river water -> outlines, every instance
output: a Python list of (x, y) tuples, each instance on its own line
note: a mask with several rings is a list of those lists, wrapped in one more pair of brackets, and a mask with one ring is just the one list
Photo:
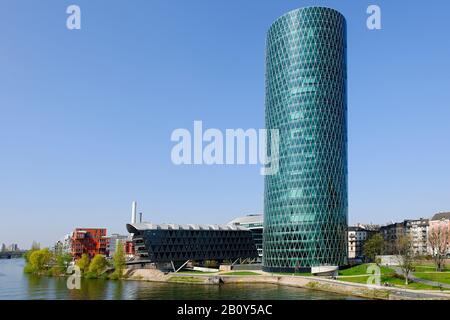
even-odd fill
[(119, 281), (88, 279), (82, 279), (80, 290), (68, 290), (65, 278), (45, 277), (23, 274), (23, 268), (25, 263), (23, 259), (0, 260), (0, 300), (46, 299), (67, 300), (89, 300), (93, 299), (134, 300), (143, 299), (147, 300), (162, 299), (227, 299), (250, 300), (275, 299), (318, 300), (325, 299), (331, 300), (355, 299), (351, 297), (329, 293), (305, 289), (267, 284), (241, 284), (211, 285), (165, 283), (157, 283), (138, 281)]

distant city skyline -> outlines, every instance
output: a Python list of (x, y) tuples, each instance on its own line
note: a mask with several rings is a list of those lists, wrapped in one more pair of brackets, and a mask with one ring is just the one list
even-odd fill
[[(130, 221), (131, 202), (136, 200), (145, 220), (155, 222), (222, 224), (247, 213), (263, 213), (263, 180), (259, 165), (227, 166), (175, 166), (171, 160), (171, 134), (175, 129), (189, 127), (198, 119), (208, 128), (264, 128), (265, 44), (267, 30), (275, 19), (293, 9), (311, 5), (332, 7), (345, 14), (348, 26), (348, 98), (349, 224), (362, 223), (382, 224), (407, 219), (428, 218), (439, 212), (450, 211), (450, 172), (448, 168), (450, 128), (449, 90), (450, 50), (447, 21), (450, 3), (443, 0), (436, 0), (433, 5), (414, 5), (407, 1), (346, 2), (337, 0), (323, 1), (195, 1), (100, 1), (76, 0), (82, 11), (82, 30), (67, 30), (66, 25), (66, 8), (72, 2), (57, 0), (38, 2), (18, 0), (0, 2), (0, 86), (3, 90), (0, 96), (0, 244), (17, 243), (20, 248), (29, 248), (33, 240), (44, 246), (50, 246), (77, 227), (104, 227), (111, 233), (127, 234), (125, 224)], [(366, 8), (375, 3), (382, 9), (382, 30), (368, 30)]]

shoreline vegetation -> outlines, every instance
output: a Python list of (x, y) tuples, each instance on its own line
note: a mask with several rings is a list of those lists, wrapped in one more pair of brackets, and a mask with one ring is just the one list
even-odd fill
[[(368, 266), (377, 264), (363, 264), (354, 266), (344, 270), (340, 270), (337, 276), (331, 279), (313, 276), (309, 273), (269, 273), (261, 271), (248, 270), (213, 272), (205, 272), (194, 270), (184, 270), (178, 273), (164, 273), (155, 269), (127, 269), (124, 250), (121, 246), (117, 246), (117, 250), (112, 259), (108, 260), (102, 255), (95, 255), (91, 260), (85, 253), (75, 263), (84, 279), (120, 280), (196, 284), (258, 283), (269, 283), (337, 293), (374, 299), (390, 299), (395, 296), (394, 289), (403, 291), (406, 295), (402, 298), (408, 297), (408, 292), (415, 292), (427, 299), (428, 294), (436, 293), (433, 298), (450, 299), (450, 290), (448, 289), (418, 282), (410, 281), (406, 286), (404, 277), (400, 275), (390, 267), (380, 266), (380, 282), (382, 286), (375, 287), (368, 285), (369, 277), (374, 276), (367, 273)], [(34, 245), (24, 256), (25, 262), (24, 272), (41, 276), (49, 276), (53, 277), (70, 275), (66, 270), (72, 263), (72, 255), (61, 252), (52, 252), (47, 248), (41, 249)], [(428, 279), (445, 283), (450, 283), (450, 270), (446, 268), (441, 272), (434, 272), (432, 265), (426, 262), (416, 263), (415, 269), (417, 278)]]
[(24, 273), (32, 274), (42, 276), (68, 276), (71, 274), (67, 272), (69, 266), (73, 264), (79, 268), (80, 276), (87, 279), (95, 279), (116, 280), (123, 279), (126, 266), (125, 252), (122, 246), (117, 246), (117, 250), (112, 259), (108, 261), (105, 256), (100, 254), (95, 255), (91, 260), (87, 254), (84, 254), (75, 262), (70, 254), (59, 251), (51, 251), (47, 248), (41, 249), (37, 245), (33, 245), (31, 249), (25, 253), (23, 257), (25, 260)]

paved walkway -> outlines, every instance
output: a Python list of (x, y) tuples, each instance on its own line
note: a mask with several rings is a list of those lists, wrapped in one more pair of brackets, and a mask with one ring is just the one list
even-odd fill
[[(414, 282), (420, 283), (432, 286), (446, 288), (446, 289), (450, 289), (450, 284), (443, 283), (429, 280), (416, 277), (413, 273), (410, 273), (409, 277), (408, 275), (408, 279)], [(403, 273), (400, 267), (394, 267), (395, 272), (399, 275), (403, 276)]]

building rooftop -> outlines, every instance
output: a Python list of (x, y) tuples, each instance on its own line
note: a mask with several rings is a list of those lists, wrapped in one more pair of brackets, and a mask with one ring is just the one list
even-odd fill
[(233, 220), (228, 223), (230, 225), (249, 224), (262, 224), (263, 222), (263, 214), (250, 214), (252, 215), (248, 215), (241, 217), (237, 218)]
[(367, 230), (358, 226), (349, 226), (348, 229), (348, 231), (367, 231)]
[(202, 224), (155, 224), (146, 222), (146, 223), (127, 224), (126, 226), (129, 233), (136, 233), (137, 231), (152, 230), (236, 230), (247, 230), (246, 228), (234, 225), (228, 225), (208, 224), (210, 225)]
[(432, 221), (446, 219), (450, 219), (450, 212), (440, 212), (442, 213), (438, 213), (434, 215), (431, 219)]

